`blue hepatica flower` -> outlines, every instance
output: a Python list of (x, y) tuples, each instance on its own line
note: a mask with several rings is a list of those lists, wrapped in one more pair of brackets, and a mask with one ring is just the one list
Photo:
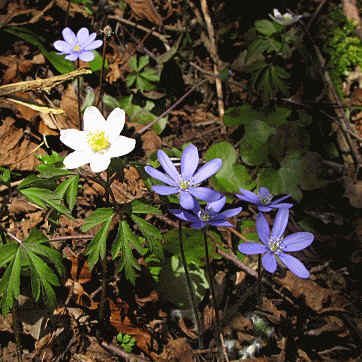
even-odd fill
[(62, 33), (64, 40), (58, 40), (54, 42), (54, 47), (58, 50), (61, 55), (67, 54), (65, 59), (72, 61), (79, 59), (86, 62), (89, 62), (93, 60), (96, 55), (91, 51), (102, 46), (103, 42), (102, 40), (95, 40), (96, 36), (96, 32), (89, 34), (88, 29), (84, 27), (80, 29), (76, 35), (70, 28), (67, 27), (63, 29)]
[(161, 195), (179, 194), (181, 206), (185, 209), (193, 209), (195, 204), (194, 197), (204, 201), (214, 201), (220, 198), (220, 193), (206, 187), (200, 187), (199, 184), (217, 172), (222, 165), (222, 160), (218, 158), (211, 160), (205, 164), (196, 172), (199, 162), (199, 157), (197, 148), (191, 144), (185, 148), (182, 154), (181, 161), (181, 176), (177, 169), (165, 152), (158, 150), (158, 159), (163, 169), (167, 173), (165, 174), (150, 166), (145, 166), (145, 171), (152, 177), (170, 186), (160, 185), (152, 186), (153, 191)]
[(220, 212), (224, 206), (226, 201), (225, 195), (216, 201), (208, 202), (204, 209), (200, 207), (199, 203), (195, 199), (195, 205), (192, 211), (193, 213), (178, 209), (174, 209), (168, 210), (178, 218), (185, 221), (192, 223), (190, 227), (197, 229), (201, 229), (208, 225), (216, 226), (233, 227), (233, 225), (225, 219), (235, 216), (241, 212), (242, 208), (240, 207), (223, 211), (224, 212)]
[(284, 196), (274, 201), (272, 201), (273, 196), (267, 188), (261, 187), (259, 190), (258, 194), (255, 193), (242, 188), (238, 188), (242, 194), (235, 194), (240, 199), (251, 203), (257, 205), (258, 210), (261, 212), (268, 212), (275, 208), (289, 208), (293, 206), (293, 204), (287, 203), (279, 203), (289, 197), (291, 196), (289, 195)]
[(294, 257), (285, 253), (286, 252), (294, 252), (299, 251), (307, 247), (313, 242), (314, 238), (313, 234), (306, 232), (297, 232), (284, 237), (282, 237), (288, 223), (289, 213), (289, 208), (278, 209), (271, 234), (270, 229), (267, 221), (262, 213), (259, 214), (256, 220), (256, 227), (258, 235), (263, 243), (246, 242), (239, 245), (239, 252), (246, 254), (263, 254), (262, 261), (263, 266), (268, 272), (273, 273), (277, 270), (277, 258), (284, 263), (287, 268), (297, 276), (301, 278), (309, 278), (309, 271), (305, 268), (304, 264)]

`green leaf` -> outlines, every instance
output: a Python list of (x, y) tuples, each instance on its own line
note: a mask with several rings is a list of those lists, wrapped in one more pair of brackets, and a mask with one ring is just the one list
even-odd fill
[(258, 174), (257, 181), (258, 188), (262, 187), (266, 187), (272, 194), (277, 195), (283, 192), (282, 187), (282, 182), (281, 177), (278, 171), (274, 169), (270, 168), (262, 168)]
[(114, 242), (112, 246), (112, 258), (115, 259), (120, 251), (120, 259), (117, 265), (116, 269), (117, 273), (124, 269), (126, 278), (134, 285), (136, 276), (136, 270), (140, 270), (140, 267), (137, 261), (132, 254), (132, 250), (131, 243), (136, 244), (137, 242), (137, 238), (132, 232), (127, 222), (123, 220), (119, 225), (118, 233)]
[(154, 82), (155, 82), (159, 81), (159, 77), (156, 70), (152, 69), (153, 68), (147, 68), (149, 69), (145, 69), (141, 74), (141, 76), (149, 81)]
[(107, 94), (105, 94), (102, 99), (104, 104), (112, 109), (119, 107), (120, 107), (119, 100)]
[(105, 220), (105, 222), (102, 226), (97, 232), (94, 237), (89, 243), (85, 252), (85, 255), (88, 255), (88, 263), (91, 271), (97, 262), (98, 262), (99, 258), (104, 259), (106, 254), (106, 242), (110, 225), (113, 217), (113, 212), (111, 216)]
[(24, 179), (17, 187), (17, 188), (20, 192), (21, 190), (22, 189), (31, 185), (33, 186), (44, 187), (50, 187), (56, 184), (51, 180), (47, 180), (41, 179), (39, 176), (32, 174), (28, 176), (24, 178)]
[[(258, 38), (252, 42), (249, 46), (247, 51), (247, 55), (245, 61), (247, 62), (252, 58), (259, 58), (264, 52), (270, 48), (270, 44), (268, 40), (262, 38)], [(247, 71), (251, 72), (250, 68), (253, 64), (258, 66), (260, 68), (264, 62), (262, 61), (257, 61), (253, 63), (252, 63), (246, 67)]]
[(13, 242), (8, 242), (10, 243), (0, 245), (0, 267), (4, 267), (7, 264), (13, 259), (16, 252), (17, 252), (18, 246), (17, 244)]
[(137, 58), (134, 56), (132, 56), (129, 62), (129, 66), (131, 67), (133, 71), (137, 73), (138, 69), (137, 62)]
[[(203, 235), (203, 231), (187, 228), (183, 228), (182, 233), (183, 243), (185, 256), (187, 264), (194, 262), (197, 265), (203, 265), (205, 258), (205, 251)], [(173, 255), (180, 257), (179, 238), (178, 234), (178, 230), (171, 230), (165, 234), (166, 242), (165, 249)], [(216, 252), (214, 245), (216, 245), (214, 241), (209, 240), (208, 245), (209, 254), (211, 259), (219, 257)], [(219, 234), (215, 232), (210, 230), (209, 232), (213, 237), (213, 239), (217, 241), (221, 244), (221, 239)]]
[(57, 164), (59, 165), (62, 164), (65, 157), (62, 156), (57, 153), (58, 152), (52, 151), (51, 155), (45, 154), (46, 155), (41, 155), (37, 154), (36, 157), (42, 164), (47, 165), (53, 165), (53, 166)]
[(155, 86), (150, 83), (144, 78), (142, 76), (138, 76), (136, 80), (136, 88), (143, 91), (144, 90), (151, 90), (155, 88)]
[(158, 208), (152, 206), (142, 202), (139, 200), (135, 200), (131, 202), (132, 208), (132, 213), (137, 214), (150, 214), (161, 215), (162, 213), (162, 211)]
[(260, 33), (264, 35), (269, 36), (277, 32), (277, 30), (272, 22), (268, 20), (256, 20), (254, 23), (256, 30)]
[(143, 69), (148, 63), (149, 65), (149, 56), (145, 55), (143, 57), (142, 55), (139, 59), (137, 71), (139, 71)]
[(137, 74), (133, 73), (131, 73), (127, 75), (126, 80), (126, 86), (129, 88), (134, 84), (137, 78)]
[(51, 199), (55, 200), (55, 199), (59, 200), (59, 197), (53, 192), (47, 189), (32, 187), (34, 188), (21, 189), (20, 192), (25, 196), (32, 202), (33, 202), (43, 208), (47, 208), (45, 201), (46, 202), (48, 203)]
[[(90, 69), (94, 72), (99, 71), (102, 69), (102, 56), (98, 51), (94, 50), (91, 51), (94, 53), (95, 57), (91, 62), (89, 62)], [(106, 57), (105, 60), (104, 69), (108, 69), (108, 62)]]
[(81, 232), (85, 232), (98, 225), (102, 223), (107, 221), (108, 219), (112, 219), (114, 214), (113, 210), (110, 208), (99, 208), (94, 211), (89, 217), (84, 220), (85, 223), (81, 226)]
[(42, 164), (36, 167), (40, 174), (40, 177), (47, 178), (57, 177), (66, 176), (71, 174), (74, 173), (66, 169), (61, 169), (53, 166)]
[(78, 191), (79, 175), (76, 175), (69, 178), (71, 181), (69, 187), (66, 192), (66, 201), (70, 210), (74, 210), (73, 209), (76, 203)]
[(264, 122), (259, 120), (255, 120), (252, 124), (245, 126), (245, 133), (242, 139), (240, 146), (240, 152), (243, 162), (249, 165), (254, 166), (259, 165), (266, 161), (268, 157), (268, 146), (267, 141), (269, 137), (274, 131), (275, 129)]
[(209, 161), (215, 158), (221, 158), (223, 162), (221, 169), (211, 178), (213, 184), (215, 180), (218, 186), (222, 188), (222, 191), (230, 192), (234, 192), (238, 191), (239, 187), (248, 189), (251, 187), (250, 182), (250, 176), (246, 168), (242, 165), (236, 163), (238, 157), (236, 152), (234, 148), (230, 143), (226, 142), (221, 142), (210, 147), (205, 156), (206, 161)]
[(224, 123), (226, 126), (230, 126), (245, 125), (253, 122), (258, 119), (263, 119), (264, 117), (263, 113), (256, 110), (249, 104), (245, 104), (245, 105), (233, 107), (229, 107), (226, 111), (224, 115)]
[(20, 248), (17, 248), (17, 250), (13, 260), (8, 266), (0, 282), (0, 293), (2, 294), (2, 298), (1, 302), (2, 306), (2, 313), (5, 317), (9, 311), (12, 307), (15, 299), (20, 295), (20, 270), (21, 272)]
[(162, 240), (162, 236), (160, 232), (157, 228), (136, 215), (131, 215), (132, 219), (139, 228), (145, 237), (148, 242), (148, 244), (150, 251), (160, 258), (163, 259), (164, 255), (163, 254), (162, 244), (159, 242)]
[(50, 241), (48, 239), (39, 229), (33, 228), (30, 232), (28, 236), (25, 240), (24, 242), (33, 242), (42, 243)]

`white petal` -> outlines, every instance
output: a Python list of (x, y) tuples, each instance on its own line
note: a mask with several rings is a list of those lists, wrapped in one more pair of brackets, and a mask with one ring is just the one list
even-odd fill
[(107, 169), (110, 163), (110, 157), (106, 156), (108, 155), (98, 153), (94, 153), (90, 162), (90, 166), (92, 171), (98, 173), (96, 172), (101, 172)]
[(125, 111), (119, 108), (115, 108), (109, 115), (106, 121), (106, 131), (107, 137), (111, 140), (119, 136), (124, 126), (125, 122)]
[(76, 151), (71, 153), (67, 156), (66, 157), (63, 162), (66, 168), (68, 169), (72, 169), (77, 168), (86, 164), (90, 162), (92, 155), (90, 151)]
[(136, 140), (134, 139), (123, 136), (118, 136), (117, 138), (112, 141), (110, 148), (106, 154), (107, 156), (111, 158), (113, 157), (117, 157), (125, 155), (131, 152), (135, 148)]
[(74, 129), (69, 129), (65, 130), (61, 130), (60, 133), (60, 141), (66, 145), (67, 146), (75, 150), (85, 150), (89, 148), (89, 147), (86, 140), (87, 131), (81, 131)]
[(106, 127), (106, 122), (103, 116), (100, 111), (96, 107), (92, 106), (86, 108), (83, 119), (84, 119), (84, 130), (94, 132), (98, 130), (104, 130)]

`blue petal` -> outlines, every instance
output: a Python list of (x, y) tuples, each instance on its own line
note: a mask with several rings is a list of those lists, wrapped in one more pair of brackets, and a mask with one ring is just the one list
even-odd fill
[(56, 50), (57, 50), (63, 53), (69, 53), (73, 50), (72, 46), (68, 43), (62, 40), (58, 40), (53, 43), (53, 44)]
[(193, 223), (189, 226), (191, 226), (191, 228), (197, 229), (201, 229), (203, 228), (208, 224), (202, 221), (198, 220), (197, 222)]
[(241, 212), (242, 208), (240, 207), (238, 208), (237, 208), (226, 210), (216, 215), (215, 216), (212, 220), (214, 221), (217, 220), (222, 220), (235, 216)]
[(85, 45), (87, 44), (89, 37), (89, 32), (87, 28), (83, 27), (78, 31), (78, 32), (76, 36), (79, 44), (81, 48)]
[(258, 207), (258, 211), (263, 212), (269, 212), (273, 209), (269, 206), (258, 206), (257, 209)]
[(199, 157), (197, 148), (192, 144), (190, 144), (190, 145), (186, 147), (182, 154), (181, 161), (181, 171), (182, 179), (185, 180), (190, 180), (197, 168), (199, 163)]
[(265, 245), (268, 245), (269, 243), (270, 233), (270, 229), (267, 221), (262, 213), (259, 213), (256, 220), (256, 226), (257, 232), (259, 237)]
[(221, 195), (220, 193), (213, 190), (209, 188), (203, 187), (191, 187), (190, 189), (189, 187), (189, 192), (196, 198), (201, 200), (204, 201), (210, 202), (215, 201), (219, 199)]
[(293, 204), (287, 203), (275, 204), (274, 202), (269, 205), (269, 206), (273, 208), (289, 208), (293, 207)]
[(241, 188), (239, 188), (240, 193), (241, 191), (241, 196), (240, 194), (236, 194), (237, 197), (242, 200), (255, 204), (261, 204), (261, 202), (259, 198), (255, 193), (245, 189)]
[(93, 41), (87, 44), (83, 49), (86, 50), (93, 50), (98, 48), (102, 46), (103, 42), (102, 40), (97, 40)]
[(262, 254), (267, 252), (268, 250), (265, 245), (258, 243), (250, 242), (246, 242), (239, 245), (238, 248), (241, 253), (249, 255), (258, 254)]
[(214, 221), (209, 221), (208, 224), (213, 226), (220, 227), (234, 227), (234, 225), (227, 221), (221, 220), (217, 221), (219, 220), (212, 220)]
[(62, 34), (65, 41), (71, 45), (75, 45), (76, 39), (77, 41), (75, 33), (68, 27), (67, 27), (63, 29)]
[(226, 197), (224, 195), (222, 198), (221, 196), (218, 200), (209, 202), (206, 207), (206, 211), (209, 213), (213, 214), (217, 214), (224, 206), (226, 201)]
[(216, 173), (221, 167), (222, 165), (222, 160), (218, 158), (217, 158), (208, 162), (201, 167), (192, 178), (192, 185), (196, 185), (200, 183)]
[(284, 200), (285, 200), (285, 199), (290, 197), (289, 193), (288, 195), (282, 197), (277, 199), (272, 202), (274, 204), (276, 204)]
[(73, 52), (69, 54), (64, 58), (71, 61), (74, 61), (78, 59), (79, 53), (75, 52)]
[(267, 271), (271, 273), (273, 273), (276, 271), (277, 267), (277, 262), (275, 257), (273, 253), (269, 252), (269, 253), (264, 254), (262, 258), (262, 264)]
[(161, 195), (169, 195), (174, 194), (179, 192), (179, 188), (178, 187), (174, 187), (161, 185), (154, 185), (156, 186), (152, 186), (152, 190), (157, 193)]
[(285, 237), (283, 241), (282, 251), (292, 252), (299, 251), (307, 247), (312, 243), (314, 239), (314, 235), (312, 233), (306, 232), (296, 232)]
[(181, 191), (180, 194), (180, 204), (183, 208), (188, 210), (193, 209), (195, 205), (195, 201), (193, 197), (189, 192)]
[(164, 151), (160, 150), (158, 152), (158, 159), (162, 167), (167, 174), (178, 184), (180, 183), (180, 176), (176, 168), (170, 159)]
[(169, 211), (175, 216), (180, 219), (189, 222), (197, 222), (199, 221), (198, 217), (186, 211), (178, 209), (170, 209)]
[(259, 190), (259, 194), (265, 195), (266, 196), (270, 196), (271, 194), (269, 190), (265, 187), (260, 187)]
[(171, 186), (178, 186), (178, 183), (177, 183), (168, 176), (164, 174), (156, 169), (150, 166), (145, 166), (144, 168), (147, 174), (148, 174), (152, 177), (167, 184)]
[(302, 262), (298, 259), (290, 255), (282, 253), (278, 254), (278, 255), (280, 259), (290, 271), (300, 278), (308, 278), (310, 274)]
[(89, 62), (93, 60), (95, 57), (94, 53), (90, 51), (81, 51), (79, 55), (79, 59), (85, 62)]
[(276, 239), (281, 237), (284, 233), (288, 223), (289, 213), (289, 208), (283, 208), (279, 209), (276, 215), (272, 230), (272, 235), (273, 239)]

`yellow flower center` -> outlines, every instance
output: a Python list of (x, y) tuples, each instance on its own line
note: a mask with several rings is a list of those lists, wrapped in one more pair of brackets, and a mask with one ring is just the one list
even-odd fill
[(72, 49), (75, 51), (80, 51), (80, 49), (79, 45), (77, 45)]
[(110, 144), (107, 137), (105, 135), (103, 131), (98, 131), (93, 133), (89, 132), (87, 136), (87, 141), (89, 145), (94, 151), (98, 152), (103, 150), (109, 147)]

